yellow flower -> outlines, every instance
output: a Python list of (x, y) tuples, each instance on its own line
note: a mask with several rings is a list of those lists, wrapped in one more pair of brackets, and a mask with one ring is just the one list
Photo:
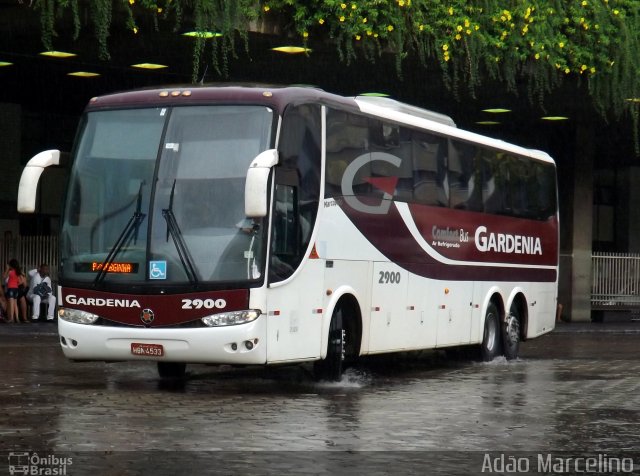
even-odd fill
[(535, 57), (536, 60), (539, 60), (540, 58), (540, 54), (538, 53), (536, 53), (534, 57)]
[(356, 35), (355, 37), (356, 41), (357, 41), (361, 40), (361, 36), (360, 35)]
[(321, 17), (318, 21), (320, 25), (324, 24), (325, 22), (326, 21), (322, 18)]
[(480, 26), (479, 25), (475, 25), (474, 28), (476, 31), (479, 30)]
[(345, 20), (345, 16), (340, 16), (339, 19), (340, 22), (344, 22)]
[(448, 12), (451, 17), (453, 14), (453, 8), (451, 7), (449, 7)]
[(135, 2), (135, 0), (129, 0), (129, 2), (132, 6)]
[(464, 29), (463, 28), (461, 25), (458, 25), (456, 28), (457, 31), (460, 32)]
[(370, 30), (366, 30), (368, 31), (366, 32), (368, 36), (370, 36), (374, 33)]
[(588, 4), (589, 3), (585, 0), (583, 0), (581, 4), (583, 7), (587, 6)]
[(388, 31), (390, 32), (394, 30), (394, 29), (393, 25), (388, 25), (387, 28)]
[(379, 34), (377, 33), (375, 33), (373, 34), (374, 38), (378, 38)]
[(471, 35), (472, 31), (469, 29), (468, 29), (465, 31), (467, 35)]
[(470, 24), (469, 20), (465, 18), (464, 23), (464, 25), (467, 29), (470, 25)]
[(449, 48), (448, 44), (444, 44), (443, 46), (442, 44), (442, 50), (446, 52)]
[(365, 23), (367, 23), (368, 19), (366, 18), (367, 17), (363, 18), (362, 22)]
[(404, 0), (398, 0), (398, 5), (401, 7), (403, 7), (405, 3)]
[(522, 33), (523, 35), (527, 33), (528, 31), (528, 25), (525, 25), (522, 30)]
[[(265, 11), (263, 12), (268, 12), (270, 9), (271, 8), (267, 5), (265, 5), (263, 9)], [(135, 0), (130, 0), (128, 1), (132, 2)]]
[(587, 66), (583, 64), (581, 67), (581, 71), (583, 71), (587, 69), (588, 68)]
[(564, 42), (559, 42), (558, 44), (559, 48), (564, 48), (565, 44), (564, 46)]
[(304, 38), (308, 38), (309, 37), (309, 33), (305, 31), (304, 33), (303, 31), (303, 36)]
[(461, 40), (461, 38), (462, 38), (460, 34), (456, 34), (455, 37), (456, 40)]
[(424, 25), (421, 24), (419, 27), (419, 30), (422, 31), (424, 30)]
[(619, 14), (619, 10), (615, 9), (614, 8), (613, 13), (614, 15), (618, 15)]
[(348, 6), (344, 3), (343, 3), (340, 5), (342, 9), (346, 9), (347, 7)]
[(351, 7), (354, 11), (357, 7), (357, 6), (355, 3), (351, 5)]
[(138, 33), (138, 29), (139, 28), (135, 27), (133, 29), (134, 34), (137, 34)]
[(564, 72), (566, 73), (564, 74), (568, 74), (570, 73), (570, 69), (568, 68), (569, 67), (565, 68)]
[(596, 71), (596, 68), (595, 67), (591, 67), (590, 70), (590, 71), (593, 75)]

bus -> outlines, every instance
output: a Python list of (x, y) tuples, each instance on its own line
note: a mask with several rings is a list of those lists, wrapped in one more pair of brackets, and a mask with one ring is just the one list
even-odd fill
[[(57, 286), (59, 342), (66, 357), (74, 361), (156, 361), (160, 378), (184, 378), (186, 364), (266, 365), (312, 362), (318, 378), (336, 380), (358, 356), (472, 345), (486, 361), (501, 355), (516, 359), (521, 342), (554, 329), (557, 301), (559, 221), (555, 163), (547, 154), (459, 129), (449, 117), (387, 98), (363, 96), (345, 97), (308, 87), (192, 86), (131, 91), (91, 98), (82, 117), (71, 156), (70, 173), (60, 230), (60, 261)], [(37, 154), (25, 167), (19, 186), (18, 211), (34, 213), (39, 176), (46, 167), (60, 163), (60, 151), (52, 150)]]

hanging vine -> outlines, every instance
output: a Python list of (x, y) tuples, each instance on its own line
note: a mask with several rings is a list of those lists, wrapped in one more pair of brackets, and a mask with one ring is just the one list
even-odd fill
[[(176, 30), (180, 28), (184, 19), (188, 17), (199, 34), (194, 41), (192, 78), (194, 82), (202, 77), (207, 49), (213, 70), (221, 77), (228, 76), (229, 63), (236, 57), (239, 40), (248, 51), (248, 29), (253, 20), (276, 21), (285, 26), (284, 34), (296, 36), (301, 43), (333, 41), (341, 60), (348, 63), (359, 57), (372, 61), (388, 51), (395, 56), (399, 76), (406, 56), (413, 54), (427, 67), (438, 64), (448, 85), (455, 93), (462, 84), (473, 94), (486, 76), (503, 81), (507, 88), (515, 91), (523, 80), (531, 99), (539, 101), (566, 78), (577, 76), (586, 82), (596, 108), (604, 115), (611, 114), (617, 117), (626, 112), (638, 123), (638, 103), (632, 100), (640, 95), (640, 0), (273, 0), (88, 0), (83, 4), (91, 18), (101, 58), (108, 58), (108, 36), (113, 19), (112, 10), (125, 11), (126, 27), (136, 32), (138, 19), (151, 15), (158, 29), (157, 19), (172, 20)], [(76, 38), (80, 27), (78, 0), (36, 0), (35, 5), (40, 14), (43, 44), (50, 49), (54, 43), (56, 18), (68, 10), (74, 19), (74, 34)]]

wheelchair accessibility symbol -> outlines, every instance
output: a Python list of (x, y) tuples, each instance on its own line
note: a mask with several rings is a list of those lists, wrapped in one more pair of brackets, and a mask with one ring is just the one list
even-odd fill
[(167, 271), (167, 261), (151, 261), (149, 264), (149, 273), (150, 279), (161, 280), (167, 279), (166, 271)]

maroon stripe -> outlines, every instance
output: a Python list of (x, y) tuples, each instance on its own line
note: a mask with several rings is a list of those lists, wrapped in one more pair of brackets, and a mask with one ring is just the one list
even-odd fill
[[(411, 205), (410, 209), (419, 230), (427, 243), (432, 244), (434, 239), (432, 233), (434, 226), (439, 230), (448, 230), (457, 233), (462, 230), (468, 234), (466, 242), (449, 240), (451, 244), (458, 247), (434, 247), (437, 252), (448, 258), (460, 261), (523, 264), (522, 268), (517, 267), (453, 265), (439, 262), (426, 253), (413, 237), (395, 206), (390, 206), (387, 214), (370, 214), (353, 209), (342, 199), (335, 200), (354, 225), (387, 259), (410, 272), (430, 279), (467, 281), (471, 280), (486, 281), (554, 282), (557, 278), (557, 270), (528, 268), (527, 265), (557, 266), (557, 223), (555, 218), (545, 222), (487, 215), (479, 213), (418, 205)], [(542, 255), (481, 252), (476, 248), (474, 233), (480, 224), (495, 232), (540, 237)], [(376, 205), (375, 201), (360, 198), (365, 205)], [(448, 240), (435, 240), (446, 244)]]

